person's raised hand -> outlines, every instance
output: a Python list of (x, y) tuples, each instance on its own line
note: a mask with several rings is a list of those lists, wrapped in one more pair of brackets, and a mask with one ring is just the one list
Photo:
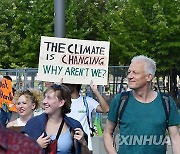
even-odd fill
[(63, 78), (61, 78), (60, 83), (61, 85), (63, 82)]
[(93, 85), (93, 81), (91, 79), (90, 86), (93, 92), (97, 91), (98, 90), (97, 85)]

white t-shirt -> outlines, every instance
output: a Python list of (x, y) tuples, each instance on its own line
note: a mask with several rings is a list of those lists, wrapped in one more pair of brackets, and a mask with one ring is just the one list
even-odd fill
[(17, 126), (25, 126), (27, 124), (23, 122), (22, 122), (20, 118), (17, 118)]
[[(90, 130), (87, 119), (86, 112), (86, 108), (83, 101), (83, 96), (80, 96), (80, 97), (76, 99), (72, 99), (71, 110), (71, 111), (67, 116), (71, 117), (79, 121), (81, 124), (85, 132), (88, 136), (88, 146), (89, 150), (92, 150), (92, 142), (90, 134)], [(96, 109), (99, 104), (97, 101), (92, 98), (87, 96), (86, 98), (87, 104), (88, 102), (89, 116), (90, 124), (92, 127), (92, 119), (91, 115), (92, 111)]]

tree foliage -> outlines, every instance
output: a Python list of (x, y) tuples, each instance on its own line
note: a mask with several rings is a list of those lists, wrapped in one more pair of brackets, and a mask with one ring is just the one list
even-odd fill
[[(166, 0), (135, 0), (87, 0), (66, 0), (66, 38), (75, 38), (91, 40), (101, 40), (110, 41), (110, 65), (128, 65), (132, 57), (136, 55), (143, 54), (152, 57), (157, 63), (159, 74), (169, 73), (172, 68), (177, 72), (180, 72), (179, 60), (180, 58), (180, 42), (179, 38), (180, 34), (180, 19), (179, 12), (180, 2), (175, 0), (170, 1)], [(28, 1), (20, 0), (1, 0), (0, 11), (1, 11), (0, 18), (0, 52), (1, 56), (0, 63), (0, 67), (5, 68), (28, 67), (37, 67), (39, 55), (40, 37), (43, 36), (54, 36), (54, 3), (50, 0), (32, 0)]]
[(53, 13), (54, 15), (53, 3), (49, 0), (45, 0), (41, 1), (37, 0), (26, 1), (22, 0), (11, 0), (7, 1), (5, 0), (1, 0), (0, 13), (1, 11), (0, 20), (1, 45), (0, 49), (1, 57), (0, 63), (2, 68), (30, 67), (37, 67), (38, 65), (39, 54), (40, 38), (43, 35), (53, 36)]

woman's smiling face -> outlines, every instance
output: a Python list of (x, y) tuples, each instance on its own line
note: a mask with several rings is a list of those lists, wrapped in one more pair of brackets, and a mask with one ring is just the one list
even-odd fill
[(58, 102), (60, 102), (58, 98), (57, 97), (56, 92), (55, 92), (51, 90), (52, 91), (48, 91), (45, 95), (43, 102), (44, 107), (45, 111), (45, 113), (50, 114), (54, 113), (55, 111), (59, 110), (60, 106), (60, 103)]
[(35, 103), (34, 103), (29, 99), (26, 97), (28, 96), (22, 95), (18, 98), (18, 102), (16, 103), (16, 107), (18, 111), (20, 116), (24, 116), (32, 114), (34, 109), (35, 109)]

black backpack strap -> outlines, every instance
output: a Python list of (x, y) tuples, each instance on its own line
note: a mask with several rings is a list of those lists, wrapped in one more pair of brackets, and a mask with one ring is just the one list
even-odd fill
[[(122, 92), (120, 98), (118, 106), (117, 123), (119, 127), (120, 124), (120, 121), (124, 111), (127, 105), (130, 91), (126, 91), (128, 92)], [(118, 132), (117, 133), (117, 129), (115, 133), (114, 132), (113, 141), (113, 145), (116, 149), (115, 141), (115, 138)]]
[(87, 98), (83, 96), (83, 99), (84, 105), (86, 108), (86, 112), (87, 120), (89, 127), (91, 131), (91, 136), (92, 138), (94, 131), (95, 133), (95, 129), (91, 127), (90, 122), (89, 115), (89, 111), (88, 104), (86, 99)]
[(164, 93), (160, 93), (161, 95), (162, 103), (165, 113), (166, 117), (166, 121), (167, 125), (166, 123), (167, 127), (168, 127), (168, 123), (170, 111), (170, 100), (169, 95), (168, 95)]
[(117, 119), (117, 123), (119, 123), (123, 114), (124, 111), (126, 107), (128, 102), (129, 94), (131, 92), (128, 91), (126, 92), (122, 92), (121, 95), (119, 103), (118, 112)]

